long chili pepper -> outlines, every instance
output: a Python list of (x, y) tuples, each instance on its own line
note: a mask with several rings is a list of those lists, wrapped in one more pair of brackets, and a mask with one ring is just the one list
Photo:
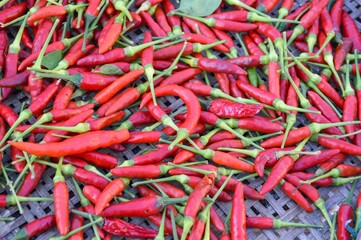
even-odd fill
[[(73, 43), (74, 42), (79, 39), (82, 35), (81, 34), (72, 38), (65, 38), (60, 41), (54, 42), (48, 45), (45, 50), (44, 54), (49, 54), (47, 53), (53, 52), (59, 50), (63, 50), (68, 47), (72, 45)], [(36, 60), (39, 55), (40, 51), (39, 51), (31, 53), (27, 58), (26, 58), (21, 62), (18, 68), (18, 72), (19, 70), (20, 72), (24, 70), (28, 67)]]
[(256, 216), (258, 217), (247, 217), (246, 220), (246, 226), (249, 228), (268, 229), (270, 228), (273, 229), (281, 228), (286, 227), (313, 227), (317, 228), (321, 227), (321, 226), (309, 224), (298, 223), (290, 222), (286, 222), (279, 219), (274, 219), (266, 217), (260, 217)]
[[(16, 142), (8, 141), (9, 144), (32, 154), (39, 156), (43, 155), (48, 156), (55, 157), (59, 157), (67, 155), (72, 155), (86, 152), (94, 150), (98, 148), (107, 147), (114, 144), (123, 142), (129, 138), (129, 134), (127, 130), (123, 129), (124, 130), (112, 131), (97, 131), (86, 133), (67, 139), (62, 142), (56, 143), (49, 143), (41, 144), (20, 142)], [(93, 141), (89, 141), (90, 138)]]
[[(27, 84), (29, 75), (30, 75), (30, 71), (26, 70), (22, 72), (17, 74), (14, 74), (8, 77), (6, 77), (0, 80), (0, 87), (3, 88), (11, 88), (21, 86), (23, 86)], [(4, 91), (4, 89), (1, 90)]]
[(18, 232), (16, 234), (13, 239), (16, 240), (25, 239), (29, 239), (41, 233), (46, 231), (52, 227), (55, 226), (55, 216), (53, 215), (49, 215), (44, 217), (36, 219), (26, 225)]
[(317, 140), (320, 145), (331, 149), (339, 149), (341, 153), (343, 153), (351, 155), (360, 155), (361, 151), (361, 148), (356, 145), (343, 140), (326, 137), (318, 136), (316, 136), (314, 140)]
[(0, 71), (1, 73), (3, 69), (5, 64), (5, 59), (7, 54), (8, 48), (8, 37), (6, 31), (2, 30), (0, 30), (0, 40), (2, 44), (1, 48), (0, 49)]
[(101, 1), (99, 0), (90, 0), (85, 12), (84, 16), (83, 16), (85, 24), (84, 34), (83, 41), (82, 49), (85, 51), (85, 49), (86, 41), (90, 25), (96, 18), (100, 12), (100, 10), (99, 6), (101, 3)]
[(58, 17), (63, 16), (67, 13), (69, 13), (73, 12), (79, 8), (82, 8), (86, 6), (82, 4), (78, 5), (71, 5), (69, 4), (64, 6), (58, 5), (52, 5), (46, 6), (36, 11), (35, 13), (31, 14), (27, 20), (27, 22), (30, 26), (34, 26), (36, 21), (50, 17)]
[(167, 20), (167, 17), (165, 13), (162, 8), (157, 7), (155, 13), (155, 17), (156, 21), (165, 32), (169, 35), (171, 32), (172, 34), (172, 29)]
[(94, 45), (90, 44), (91, 45), (86, 45), (84, 52), (83, 49), (78, 49), (78, 50), (67, 54), (58, 64), (53, 70), (54, 71), (66, 69), (74, 65), (77, 61), (78, 60), (83, 57), (90, 51), (94, 49), (95, 47)]
[[(225, 186), (231, 178), (233, 173), (231, 173), (227, 178), (225, 182), (223, 183), (221, 187), (217, 192), (212, 199), (212, 202), (208, 204), (207, 205), (203, 204), (203, 209), (198, 215), (198, 217), (195, 223), (189, 236), (189, 239), (201, 239), (202, 236), (205, 229), (205, 226), (208, 219), (213, 217), (212, 215), (211, 217), (212, 207), (216, 199), (219, 198), (220, 194)], [(221, 230), (221, 231), (225, 231), (225, 228), (222, 222), (220, 223), (222, 223)]]
[(108, 217), (129, 217), (134, 216), (132, 217), (140, 216), (138, 217), (150, 216), (154, 214), (158, 213), (166, 206), (172, 204), (180, 203), (186, 201), (187, 198), (176, 198), (154, 197), (144, 197), (142, 198), (134, 199), (127, 202), (118, 203), (116, 204), (112, 204), (105, 208), (100, 214), (101, 216)]
[(307, 212), (309, 213), (313, 212), (313, 209), (310, 204), (300, 191), (290, 183), (282, 179), (280, 182), (282, 191), (290, 198), (294, 201)]
[(95, 214), (97, 214), (97, 215), (103, 211), (103, 210), (113, 198), (124, 190), (125, 184), (123, 180), (119, 179), (115, 179), (106, 186), (98, 198), (97, 202), (95, 206)]
[(232, 204), (231, 216), (230, 221), (230, 229), (231, 239), (247, 239), (246, 226), (246, 206), (244, 201), (243, 188), (243, 184), (239, 182), (236, 187), (234, 193)]
[(151, 31), (152, 33), (152, 35), (159, 37), (163, 37), (167, 36), (167, 33), (160, 27), (158, 23), (154, 21), (149, 13), (143, 11), (139, 13), (143, 20)]
[[(268, 192), (272, 190), (292, 168), (294, 164), (295, 161), (299, 158), (299, 154), (294, 154), (290, 156), (285, 156), (279, 159), (279, 160), (272, 169), (267, 179), (259, 192), (263, 195)], [(301, 142), (295, 149), (296, 151), (300, 151), (308, 141), (308, 138), (307, 138)]]
[(63, 110), (67, 108), (69, 102), (70, 102), (74, 89), (74, 84), (73, 84), (70, 82), (69, 82), (63, 87), (62, 87), (58, 94), (56, 96), (54, 100), (53, 107), (54, 110)]
[(357, 231), (358, 232), (360, 227), (361, 221), (360, 223), (361, 218), (360, 220), (361, 214), (361, 195), (359, 192), (359, 194), (356, 201), (355, 206), (356, 207), (355, 214), (355, 231)]
[[(352, 121), (356, 119), (357, 115), (357, 108), (358, 104), (354, 89), (351, 85), (350, 81), (349, 72), (346, 72), (345, 83), (345, 101), (343, 109), (343, 121)], [(346, 133), (351, 133), (355, 131), (355, 125), (346, 125), (345, 127)], [(352, 135), (348, 138), (352, 139), (355, 137)], [(347, 65), (349, 61), (347, 59)]]
[(356, 93), (358, 106), (357, 107), (357, 111), (358, 115), (356, 116), (360, 117), (361, 115), (361, 96), (361, 79), (360, 72), (358, 66), (358, 62), (357, 49), (355, 52), (356, 57), (355, 59), (356, 71), (355, 76), (356, 74), (356, 78), (354, 82)]
[(138, 111), (134, 113), (131, 116), (119, 126), (119, 128), (125, 128), (129, 130), (130, 129), (138, 126), (151, 124), (156, 122), (156, 121), (148, 111)]
[(331, 106), (324, 101), (323, 100), (318, 94), (312, 91), (308, 91), (307, 95), (311, 102), (313, 106), (314, 106), (318, 109), (322, 110), (322, 115), (323, 115), (331, 122), (341, 122), (341, 120), (337, 114), (338, 113), (335, 113)]
[[(84, 224), (84, 218), (82, 216), (78, 215), (73, 215), (72, 218), (70, 225), (70, 229), (69, 230), (70, 232), (77, 229), (82, 227)], [(83, 239), (83, 230), (80, 231), (72, 235), (69, 239), (70, 240)], [(83, 208), (79, 207), (81, 208), (78, 208), (78, 211), (83, 211)]]
[(56, 223), (59, 233), (63, 236), (64, 236), (68, 233), (69, 229), (69, 193), (68, 188), (65, 182), (65, 180), (61, 173), (61, 171), (62, 159), (60, 159), (53, 181), (54, 181), (54, 208)]
[(344, 161), (346, 157), (344, 154), (340, 153), (339, 153), (327, 161), (321, 164), (320, 165), (318, 169), (316, 170), (315, 175), (315, 176), (319, 176), (329, 171), (340, 164)]
[(288, 174), (285, 176), (285, 180), (289, 182), (296, 187), (314, 203), (320, 210), (324, 216), (331, 229), (331, 231), (334, 231), (333, 227), (325, 206), (325, 202), (323, 198), (322, 199), (320, 195), (316, 188), (310, 185), (300, 183), (301, 179), (293, 175)]
[(345, 240), (350, 239), (350, 232), (348, 231), (346, 226), (348, 225), (352, 227), (353, 227), (354, 210), (352, 205), (351, 202), (354, 191), (355, 190), (357, 181), (354, 181), (354, 182), (347, 197), (343, 203), (340, 207), (338, 212), (337, 215), (337, 239), (341, 240)]
[(360, 167), (344, 164), (341, 164), (336, 167), (337, 168), (330, 169), (332, 170), (322, 175), (316, 177), (307, 181), (304, 182), (308, 184), (327, 177), (331, 177), (335, 178), (340, 177), (350, 177), (359, 175), (361, 173), (361, 169)]
[(311, 110), (304, 109), (291, 106), (287, 105), (279, 98), (278, 98), (271, 93), (268, 92), (257, 88), (249, 84), (243, 83), (238, 80), (237, 82), (237, 86), (243, 91), (260, 102), (269, 106), (273, 106), (279, 110), (284, 111), (291, 111), (293, 110), (301, 112), (307, 112), (318, 113)]
[(202, 106), (206, 108), (206, 110), (212, 113), (221, 118), (242, 118), (251, 117), (255, 115), (262, 110), (263, 106), (262, 104), (256, 104), (248, 105), (240, 103), (233, 102), (227, 99), (225, 99), (219, 98), (221, 99), (216, 99), (209, 102), (201, 102)]
[(340, 70), (341, 66), (345, 59), (348, 53), (351, 51), (353, 43), (352, 42), (349, 38), (344, 37), (343, 39), (342, 37), (342, 43), (338, 45), (335, 51), (334, 63), (335, 67), (336, 70)]
[(4, 24), (5, 24), (21, 16), (25, 13), (27, 8), (27, 4), (24, 2), (22, 2), (4, 10), (0, 11), (0, 22)]
[[(227, 153), (226, 153), (219, 151), (215, 151), (210, 149), (200, 150), (193, 149), (193, 148), (182, 145), (177, 144), (176, 146), (195, 153), (199, 154), (208, 159), (210, 159), (214, 162), (220, 165), (227, 166), (237, 170), (239, 170), (247, 172), (254, 172), (254, 168), (252, 165), (245, 162), (241, 161), (237, 158)], [(167, 143), (169, 141), (161, 140)]]
[[(357, 120), (354, 122), (347, 122), (331, 123), (327, 124), (311, 123), (310, 125), (306, 126), (296, 129), (290, 131), (287, 139), (285, 143), (285, 146), (291, 146), (314, 134), (318, 133), (324, 129), (331, 127), (338, 126), (343, 126), (351, 124), (358, 124)], [(261, 147), (268, 148), (277, 147), (281, 146), (283, 138), (283, 134), (280, 135), (269, 139), (261, 143)]]
[(331, 17), (335, 32), (336, 32), (336, 34), (340, 35), (341, 33), (340, 29), (341, 25), (342, 17), (342, 9), (344, 4), (344, 0), (336, 0), (331, 9), (330, 12)]
[(269, 40), (270, 51), (269, 55), (272, 57), (270, 57), (270, 61), (268, 64), (268, 76), (269, 92), (271, 93), (278, 98), (280, 98), (280, 71), (279, 73), (280, 67), (277, 61), (278, 61), (278, 58), (272, 43), (270, 39)]
[(118, 61), (123, 59), (126, 57), (131, 57), (133, 56), (144, 49), (155, 44), (161, 43), (168, 40), (175, 38), (174, 36), (169, 36), (171, 37), (167, 37), (157, 40), (143, 44), (135, 46), (130, 46), (123, 48), (116, 48), (109, 51), (103, 54), (87, 55), (89, 56), (84, 57), (77, 61), (77, 65), (80, 66), (94, 66), (96, 65), (110, 63)]
[(305, 155), (299, 158), (295, 163), (292, 169), (292, 171), (301, 171), (310, 168), (319, 164), (325, 162), (330, 159), (336, 155), (341, 151), (337, 149), (331, 149), (329, 150), (321, 150), (321, 152), (319, 155), (313, 156), (309, 155)]
[(353, 43), (352, 50), (356, 50), (361, 51), (361, 34), (359, 31), (357, 26), (354, 21), (347, 12), (343, 10), (342, 13), (342, 27), (344, 36), (350, 39)]
[(108, 154), (101, 153), (97, 152), (85, 152), (87, 153), (83, 153), (75, 155), (77, 157), (81, 158), (90, 163), (103, 168), (112, 169), (117, 166), (118, 160), (118, 159)]
[(12, 133), (17, 126), (23, 121), (28, 119), (32, 116), (37, 114), (41, 112), (52, 99), (55, 94), (56, 94), (59, 84), (58, 80), (52, 84), (47, 87), (36, 99), (32, 101), (28, 108), (20, 112), (19, 116), (3, 138), (0, 143), (0, 145), (2, 145)]
[(185, 240), (191, 227), (195, 221), (196, 217), (196, 215), (200, 207), (202, 201), (213, 185), (214, 183), (214, 175), (208, 177), (206, 174), (202, 180), (194, 189), (189, 196), (184, 211), (184, 223), (183, 230), (181, 239)]
[(325, 8), (329, 1), (330, 0), (321, 0), (316, 4), (312, 4), (310, 9), (307, 12), (300, 20), (301, 23), (294, 28), (292, 36), (290, 38), (287, 43), (288, 45), (292, 43), (297, 36), (304, 32), (304, 30), (309, 28), (316, 20), (321, 14), (322, 10)]
[(22, 196), (27, 196), (36, 188), (38, 184), (41, 179), (42, 175), (45, 171), (46, 170), (46, 166), (42, 164), (36, 163), (34, 163), (33, 166), (34, 172), (34, 176), (29, 170), (27, 173), (22, 183), (21, 184), (17, 193), (17, 195)]
[(40, 21), (39, 26), (34, 37), (33, 44), (32, 52), (35, 52), (40, 51), (46, 40), (46, 38), (51, 29), (53, 25), (53, 23), (51, 20), (45, 19)]
[(202, 72), (202, 70), (198, 68), (187, 68), (189, 69), (182, 70), (175, 73), (163, 80), (160, 86), (174, 84), (181, 84), (190, 79), (191, 79)]

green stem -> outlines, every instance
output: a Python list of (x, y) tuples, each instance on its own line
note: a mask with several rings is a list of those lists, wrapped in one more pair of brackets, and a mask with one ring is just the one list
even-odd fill
[(9, 187), (12, 195), (14, 197), (14, 201), (15, 201), (18, 208), (19, 209), (19, 213), (22, 214), (23, 214), (24, 211), (23, 210), (20, 203), (18, 196), (17, 197), (15, 189), (12, 182), (12, 181), (9, 180), (7, 173), (5, 169), (6, 168), (2, 168), (2, 172), (6, 181), (6, 183)]
[(155, 240), (163, 240), (165, 239), (164, 234), (165, 223), (166, 215), (166, 211), (168, 210), (164, 209), (163, 211), (162, 218), (160, 226), (158, 230), (158, 234), (157, 235), (154, 239)]
[(59, 19), (56, 19), (50, 31), (42, 48), (38, 56), (38, 57), (33, 66), (33, 68), (38, 69), (42, 68), (41, 67), (41, 63), (45, 53), (45, 51), (48, 45), (49, 44), (52, 37), (57, 26), (60, 21)]
[(232, 6), (234, 5), (237, 6), (241, 7), (251, 12), (253, 12), (259, 14), (259, 15), (265, 17), (265, 18), (269, 18), (271, 17), (264, 13), (263, 13), (260, 11), (252, 7), (251, 7), (248, 5), (239, 0), (226, 0), (226, 4), (227, 3)]
[(174, 240), (178, 240), (178, 236), (177, 231), (176, 223), (174, 215), (174, 212), (172, 208), (170, 211), (170, 215), (172, 226), (173, 238)]
[(279, 219), (273, 219), (273, 228), (291, 227), (296, 227), (313, 228), (321, 228), (324, 226), (309, 224), (298, 223), (290, 222), (286, 222)]

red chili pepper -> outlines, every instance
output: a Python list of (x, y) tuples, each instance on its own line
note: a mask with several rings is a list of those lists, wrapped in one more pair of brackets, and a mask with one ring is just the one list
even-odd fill
[(28, 196), (37, 186), (42, 176), (46, 169), (46, 166), (42, 164), (36, 163), (35, 162), (33, 166), (35, 178), (30, 171), (27, 173), (22, 184), (21, 184), (17, 193), (18, 196)]
[(46, 40), (47, 36), (51, 29), (53, 25), (53, 23), (51, 20), (45, 19), (39, 23), (39, 24), (36, 34), (32, 43), (33, 46), (31, 50), (32, 50), (32, 53), (40, 51), (44, 44)]
[[(83, 193), (86, 198), (94, 204), (96, 204), (98, 200), (101, 193), (101, 191), (97, 188), (95, 186), (89, 185), (87, 185), (83, 187)], [(94, 212), (95, 214), (95, 209)]]
[(129, 138), (129, 134), (127, 130), (123, 129), (124, 130), (112, 131), (97, 131), (86, 133), (67, 139), (62, 142), (40, 144), (32, 143), (20, 142), (16, 142), (8, 141), (9, 144), (29, 153), (34, 154), (38, 156), (44, 156), (58, 157), (68, 155), (72, 155), (86, 152), (116, 144), (124, 141)]
[(197, 75), (203, 72), (202, 71), (202, 70), (198, 68), (189, 68), (175, 73), (163, 80), (160, 86), (170, 85), (171, 84), (179, 84), (179, 85), (193, 78)]
[(127, 202), (118, 203), (116, 204), (112, 204), (105, 208), (100, 214), (101, 216), (108, 217), (141, 217), (150, 216), (159, 213), (166, 205), (173, 204), (177, 203), (182, 202), (186, 199), (169, 198), (155, 197), (141, 197), (143, 198), (133, 199)]
[(101, 193), (99, 197), (95, 206), (95, 214), (97, 214), (97, 215), (103, 211), (103, 210), (113, 198), (123, 191), (125, 187), (123, 180), (119, 179), (115, 179), (108, 184)]
[(342, 27), (344, 36), (350, 39), (353, 43), (352, 51), (353, 50), (361, 50), (361, 34), (357, 26), (354, 21), (346, 11), (342, 11)]
[(147, 12), (143, 11), (139, 13), (145, 23), (151, 31), (153, 36), (162, 37), (168, 36), (167, 35), (167, 33), (160, 27), (158, 23), (153, 20), (151, 15)]
[(209, 103), (207, 103), (207, 111), (208, 111), (222, 118), (241, 118), (250, 117), (257, 114), (258, 112), (262, 110), (263, 106), (262, 104), (247, 105), (245, 104), (233, 102), (229, 100), (225, 99), (216, 99), (214, 100), (213, 100)]
[(240, 240), (247, 239), (246, 224), (246, 206), (244, 201), (243, 190), (243, 185), (242, 183), (238, 183), (235, 189), (232, 204), (231, 216), (230, 221), (230, 229), (231, 239), (236, 240), (236, 239)]
[(335, 32), (339, 34), (342, 32), (340, 30), (342, 18), (342, 9), (344, 5), (344, 0), (336, 0), (331, 9), (330, 12), (331, 17)]
[(123, 14), (119, 14), (117, 17), (116, 16), (112, 25), (111, 25), (109, 29), (106, 33), (103, 40), (101, 42), (100, 40), (99, 50), (99, 54), (102, 54), (110, 50), (113, 46), (121, 33), (123, 29), (123, 20), (124, 22), (123, 16), (124, 18)]
[(17, 74), (12, 75), (9, 77), (4, 78), (0, 80), (0, 87), (6, 87), (10, 88), (14, 87), (23, 86), (27, 84), (28, 82), (28, 78), (30, 74), (30, 71), (26, 70), (22, 72)]
[[(157, 186), (163, 190), (166, 195), (173, 198), (182, 198), (186, 196), (186, 193), (181, 189), (169, 183), (165, 182), (161, 182), (157, 183)], [(155, 184), (152, 184), (153, 187), (155, 187)]]
[(86, 152), (88, 153), (84, 153), (75, 155), (77, 157), (84, 159), (84, 160), (93, 164), (100, 167), (109, 169), (113, 169), (118, 163), (118, 159), (108, 154), (101, 153), (97, 152)]
[(267, 229), (271, 228), (276, 229), (284, 227), (316, 227), (318, 226), (307, 224), (288, 222), (286, 222), (279, 219), (274, 219), (266, 217), (260, 217), (256, 216), (258, 217), (247, 217), (246, 220), (246, 226), (249, 228)]
[(53, 192), (54, 202), (54, 210), (56, 223), (59, 233), (63, 236), (64, 236), (68, 233), (69, 229), (69, 191), (64, 178), (61, 173), (61, 162), (63, 161), (60, 161), (53, 180), (54, 182), (54, 188)]
[(318, 169), (316, 170), (315, 175), (316, 176), (322, 175), (323, 174), (329, 171), (334, 168), (340, 164), (344, 161), (346, 157), (344, 154), (340, 153), (339, 153), (327, 161), (321, 164), (320, 165)]
[(316, 20), (321, 14), (322, 10), (325, 8), (329, 1), (330, 0), (322, 0), (315, 4), (312, 4), (311, 7), (300, 20), (301, 23), (295, 27), (293, 33), (291, 37), (288, 41), (288, 44), (292, 43), (295, 38), (302, 33), (303, 33), (304, 30), (309, 28)]
[(341, 120), (331, 107), (324, 101), (322, 99), (318, 94), (312, 91), (308, 91), (308, 97), (313, 105), (317, 107), (317, 109), (319, 109), (326, 118), (332, 122), (341, 122)]
[(353, 228), (354, 222), (353, 224), (354, 214), (354, 209), (351, 203), (351, 201), (356, 185), (356, 180), (350, 190), (350, 191), (348, 196), (340, 207), (338, 212), (337, 215), (337, 239), (344, 240), (346, 240), (351, 239), (351, 235), (349, 231), (347, 230), (346, 225), (348, 225)]
[(168, 24), (167, 17), (162, 8), (157, 7), (155, 13), (155, 17), (156, 21), (163, 30), (163, 31), (167, 33), (167, 34), (172, 32), (172, 29), (170, 25)]
[(138, 226), (134, 224), (129, 223), (123, 220), (116, 218), (105, 218), (104, 223), (102, 226), (103, 230), (116, 236), (120, 236), (130, 238), (153, 238), (157, 235), (157, 231), (150, 229)]
[(251, 56), (252, 55), (259, 56), (263, 56), (264, 54), (263, 52), (258, 46), (252, 39), (250, 36), (246, 35), (244, 35), (243, 38), (247, 49)]
[(296, 187), (295, 187), (290, 183), (286, 181), (284, 181), (281, 186), (281, 188), (285, 194), (293, 200), (301, 207), (306, 211), (310, 213), (313, 212), (313, 209), (309, 203), (301, 193), (302, 192), (298, 191)]
[(35, 236), (48, 230), (52, 227), (55, 226), (55, 216), (53, 215), (49, 215), (44, 217), (36, 219), (32, 221), (26, 225), (18, 232), (16, 234), (13, 239), (29, 239)]
[(197, 213), (200, 208), (203, 199), (210, 190), (212, 187), (214, 183), (214, 175), (209, 177), (205, 175), (201, 182), (199, 182), (192, 192), (190, 194), (186, 205), (184, 211), (184, 223), (183, 228), (182, 239), (185, 239), (191, 227), (195, 221)]
[[(72, 219), (70, 225), (70, 231), (75, 230), (83, 226), (84, 224), (84, 218), (82, 216), (74, 214), (72, 217)], [(83, 230), (82, 230), (69, 237), (69, 240), (79, 240), (84, 239), (83, 232)], [(83, 208), (79, 208), (78, 211), (83, 211)]]
[(327, 161), (336, 155), (340, 152), (338, 149), (331, 149), (329, 150), (322, 150), (320, 154), (315, 156), (309, 155), (305, 155), (300, 157), (295, 163), (292, 169), (292, 171), (301, 171), (310, 168), (319, 164)]
[(27, 6), (26, 2), (21, 2), (23, 3), (18, 4), (4, 10), (0, 11), (0, 22), (4, 24), (5, 24), (19, 17), (25, 13), (27, 8)]

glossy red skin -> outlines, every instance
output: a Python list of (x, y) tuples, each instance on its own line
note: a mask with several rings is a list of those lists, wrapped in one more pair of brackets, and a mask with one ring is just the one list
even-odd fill
[(178, 151), (178, 147), (177, 149), (176, 147), (171, 150), (168, 150), (168, 145), (165, 146), (160, 148), (156, 150), (148, 152), (148, 153), (141, 155), (139, 155), (133, 158), (135, 166), (136, 165), (144, 165), (153, 164), (157, 163), (174, 154)]
[(91, 185), (100, 189), (103, 189), (108, 185), (109, 181), (101, 176), (97, 174), (87, 170), (79, 168), (75, 168), (77, 169), (74, 172), (74, 178), (79, 181), (85, 184), (90, 185)]
[(306, 196), (313, 202), (315, 203), (316, 201), (320, 199), (320, 195), (317, 190), (316, 188), (311, 185), (307, 184), (301, 184), (300, 181), (302, 180), (293, 175), (289, 174), (288, 173), (285, 177), (285, 180), (292, 184), (293, 186), (297, 187), (299, 191), (300, 191)]
[(250, 164), (239, 160), (239, 159), (227, 153), (219, 151), (214, 151), (214, 156), (212, 157), (212, 161), (220, 165), (221, 165), (233, 168), (239, 170), (247, 172), (251, 172), (251, 173), (255, 171), (253, 165)]
[(306, 155), (301, 156), (295, 163), (292, 169), (292, 171), (301, 171), (306, 169), (312, 167), (329, 160), (330, 159), (340, 152), (338, 149), (332, 149), (328, 150), (322, 150), (320, 154), (316, 156)]
[(54, 188), (54, 208), (56, 223), (59, 233), (63, 236), (64, 236), (68, 233), (69, 229), (69, 191), (67, 186), (65, 182), (56, 182)]
[(336, 70), (340, 70), (341, 67), (348, 53), (351, 51), (353, 44), (352, 40), (348, 38), (342, 38), (343, 43), (338, 45), (335, 51), (334, 61), (335, 67)]
[[(308, 137), (312, 134), (308, 126), (305, 126), (300, 128), (292, 130), (289, 133), (286, 141), (285, 142), (285, 146), (292, 146), (299, 142)], [(284, 137), (284, 133), (275, 137), (270, 138), (261, 143), (261, 147), (265, 148), (269, 148), (280, 147), (282, 143)]]
[[(344, 122), (355, 121), (357, 116), (357, 108), (358, 104), (357, 97), (354, 94), (346, 96), (345, 103), (343, 109), (343, 119), (342, 119)], [(353, 124), (348, 125), (344, 126), (346, 133), (351, 133), (355, 132), (355, 125)], [(355, 138), (354, 137), (354, 135), (352, 135), (348, 137), (351, 139)]]
[(19, 17), (25, 13), (27, 6), (26, 2), (23, 2), (21, 3), (8, 8), (1, 11), (0, 12), (0, 22), (4, 23), (5, 24)]
[(109, 183), (103, 190), (99, 196), (97, 202), (95, 206), (95, 213), (98, 215), (112, 200), (112, 199), (123, 191), (125, 187), (124, 182), (120, 179), (115, 179)]
[(27, 236), (30, 238), (31, 238), (41, 233), (46, 231), (52, 227), (56, 224), (54, 215), (49, 215), (35, 220), (31, 222), (24, 226), (24, 230), (27, 232)]
[(187, 81), (191, 79), (202, 72), (203, 71), (197, 68), (190, 68), (180, 71), (177, 72), (166, 78), (160, 85), (161, 86), (163, 86), (173, 84), (182, 84)]
[[(71, 231), (81, 227), (84, 225), (84, 218), (82, 216), (74, 214), (72, 217), (72, 219), (70, 225), (70, 230), (68, 231)], [(69, 240), (80, 240), (84, 239), (84, 235), (83, 237), (84, 231), (82, 230), (69, 237)], [(83, 208), (80, 208), (77, 210), (82, 211), (83, 211)]]
[(357, 147), (359, 146), (353, 144), (339, 139), (335, 139), (324, 137), (319, 136), (318, 139), (318, 143), (322, 146), (333, 149), (339, 149), (341, 153), (343, 153), (351, 155), (360, 155), (361, 153), (361, 147)]
[(351, 227), (353, 227), (353, 221), (352, 221), (354, 217), (354, 210), (352, 206), (348, 204), (342, 204), (339, 209), (337, 217), (337, 239), (340, 240), (347, 240), (351, 239), (351, 237), (350, 232), (345, 228), (346, 224), (350, 219), (351, 221), (351, 222), (347, 224)]
[(46, 169), (46, 165), (41, 164), (37, 163), (34, 163), (34, 170), (35, 176), (33, 179), (31, 175), (32, 175), (30, 171), (27, 173), (17, 193), (18, 196), (28, 196), (37, 186), (42, 176)]
[(344, 0), (336, 0), (330, 11), (330, 13), (331, 17), (335, 32), (338, 33), (342, 32), (340, 30), (340, 29), (342, 18), (342, 9), (344, 5)]
[(262, 110), (263, 106), (262, 104), (250, 105), (232, 102), (228, 100), (224, 99), (217, 99), (212, 101), (208, 109), (207, 110), (212, 113), (222, 118), (240, 118), (249, 117), (255, 115), (260, 111)]
[(108, 154), (105, 154), (97, 152), (86, 152), (88, 153), (84, 153), (76, 155), (76, 156), (81, 158), (91, 163), (104, 168), (111, 169), (117, 166), (118, 162), (118, 159)]
[(232, 203), (232, 207), (230, 221), (230, 227), (231, 239), (234, 240), (246, 240), (247, 238), (246, 223), (246, 206), (244, 200), (243, 188), (243, 184), (242, 183), (238, 183), (235, 189)]
[(313, 209), (301, 193), (290, 183), (286, 181), (286, 182), (283, 183), (281, 187), (284, 193), (293, 200), (301, 207), (306, 211), (309, 212), (313, 212)]
[(343, 10), (342, 13), (342, 26), (343, 32), (345, 37), (350, 38), (350, 39), (353, 43), (353, 45), (352, 50), (356, 50), (360, 51), (361, 49), (361, 34), (357, 26), (354, 21), (351, 17), (347, 12)]
[(126, 166), (117, 168), (113, 168), (111, 171), (112, 175), (119, 177), (135, 178), (155, 178), (161, 175), (160, 167), (157, 165), (144, 165), (142, 166)]
[[(181, 189), (169, 183), (165, 182), (160, 182), (156, 184), (170, 197), (173, 198), (181, 198), (186, 196), (186, 193)], [(152, 184), (153, 187), (155, 187), (155, 184)]]
[[(101, 191), (97, 188), (91, 185), (84, 185), (82, 193), (83, 191), (84, 196), (94, 204), (96, 204), (97, 201), (101, 193)], [(95, 213), (94, 207), (92, 212)]]
[(280, 159), (272, 169), (266, 181), (263, 185), (260, 191), (260, 193), (264, 195), (266, 193), (267, 193), (276, 187), (276, 186), (283, 178), (292, 168), (294, 163), (294, 159), (293, 158), (289, 156), (285, 156)]
[(262, 217), (247, 217), (246, 220), (246, 225), (248, 228), (252, 228), (265, 229), (273, 228), (273, 220), (272, 218)]

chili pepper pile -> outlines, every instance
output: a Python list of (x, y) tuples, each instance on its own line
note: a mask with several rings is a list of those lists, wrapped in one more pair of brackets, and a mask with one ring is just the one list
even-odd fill
[[(361, 155), (361, 32), (344, 7), (344, 0), (312, 0), (300, 6), (292, 0), (182, 0), (178, 3), (168, 0), (92, 0), (62, 1), (30, 0), (20, 3), (13, 0), (2, 0), (0, 4), (0, 158), (2, 193), (0, 197), (0, 207), (5, 208), (16, 205), (20, 214), (24, 213), (21, 202), (53, 202), (53, 212), (30, 222), (14, 232), (14, 239), (29, 239), (50, 230), (58, 233), (53, 239), (84, 239), (84, 231), (89, 231), (98, 239), (110, 239), (115, 236), (148, 239), (247, 239), (247, 228), (272, 229), (284, 227), (329, 228), (330, 239), (352, 239), (360, 235), (361, 195), (355, 203), (357, 182), (361, 175), (361, 164), (346, 162), (347, 156)], [(307, 213), (320, 211), (324, 220), (314, 219), (317, 224), (289, 222), (260, 215), (256, 217), (247, 215), (247, 199), (266, 201), (277, 187)], [(336, 213), (331, 214), (320, 191), (322, 187), (346, 185), (352, 182), (352, 187)], [(35, 194), (43, 176), (54, 169), (52, 196), (46, 199)], [(229, 203), (231, 207), (224, 220), (216, 210), (214, 203)], [(157, 226), (157, 230), (131, 223), (133, 217), (141, 217)], [(17, 93), (30, 99), (19, 109), (10, 107)], [(177, 109), (164, 105), (164, 97), (185, 103)], [(123, 151), (143, 148), (145, 143), (149, 147), (127, 160)], [(246, 184), (257, 178), (265, 180), (259, 190)], [(70, 201), (72, 194), (80, 201), (73, 209)], [(305, 151), (310, 144), (319, 151)], [(4, 213), (1, 221), (13, 221)]]

